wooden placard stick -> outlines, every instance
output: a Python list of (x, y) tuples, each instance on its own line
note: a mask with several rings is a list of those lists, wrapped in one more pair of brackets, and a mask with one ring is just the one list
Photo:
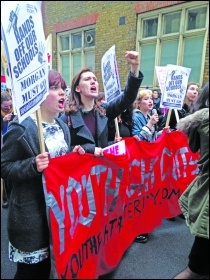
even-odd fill
[(176, 120), (178, 124), (179, 121), (179, 117), (177, 109), (174, 109)]
[(37, 123), (38, 129), (39, 138), (40, 144), (40, 149), (41, 153), (45, 152), (45, 148), (44, 141), (43, 132), (42, 123), (41, 112), (40, 107), (36, 112)]
[(119, 138), (120, 136), (119, 130), (119, 126), (117, 117), (113, 120), (115, 120), (115, 125), (116, 133), (116, 137)]
[(166, 123), (165, 127), (168, 127), (169, 125), (171, 115), (172, 109), (169, 109), (168, 111)]

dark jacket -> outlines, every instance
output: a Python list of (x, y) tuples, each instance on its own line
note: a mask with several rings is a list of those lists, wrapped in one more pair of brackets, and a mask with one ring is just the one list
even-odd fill
[[(183, 104), (183, 105), (182, 109), (178, 110), (177, 110), (179, 118), (180, 119), (184, 118), (189, 113), (190, 109), (190, 108), (187, 104)], [(169, 121), (169, 125), (171, 130), (176, 130), (177, 121), (176, 118), (174, 110), (172, 110), (171, 113), (170, 119)], [(159, 130), (161, 130), (165, 127), (167, 119), (168, 113), (168, 111), (162, 119), (161, 124), (159, 124)]]
[[(120, 137), (124, 138), (127, 137), (131, 137), (132, 135), (132, 125), (128, 124), (129, 123), (123, 120), (122, 122), (118, 122), (118, 125)], [(114, 140), (116, 135), (116, 131), (115, 122), (114, 120), (110, 120), (112, 121), (108, 122), (108, 140), (110, 144), (114, 144)]]
[[(77, 145), (81, 145), (87, 153), (94, 153), (96, 147), (106, 148), (109, 145), (108, 140), (108, 121), (115, 119), (118, 116), (129, 106), (135, 101), (140, 85), (143, 79), (143, 75), (141, 72), (138, 78), (134, 76), (129, 72), (127, 84), (124, 91), (124, 94), (121, 95), (107, 103), (103, 103), (101, 106), (105, 108), (106, 112), (106, 116), (102, 116), (97, 110), (95, 111), (96, 125), (96, 142), (94, 139), (90, 131), (84, 122), (82, 115), (83, 114), (81, 110), (79, 110), (75, 113), (70, 113), (70, 125), (71, 145), (73, 146)], [(68, 123), (67, 114), (62, 114), (61, 119), (66, 123)]]
[[(49, 244), (49, 232), (46, 213), (46, 208), (42, 180), (42, 173), (37, 172), (35, 162), (35, 158), (40, 152), (39, 136), (37, 127), (31, 117), (28, 117), (19, 124), (15, 121), (10, 122), (7, 132), (3, 137), (3, 144), (1, 155), (1, 177), (5, 180), (11, 180), (13, 184), (13, 188), (11, 193), (10, 200), (8, 218), (8, 234), (9, 240), (13, 246), (23, 251), (31, 252), (48, 246)], [(59, 119), (56, 120), (63, 130), (65, 139), (70, 147), (70, 137), (68, 127)], [(44, 150), (48, 151), (46, 145)]]
[(3, 117), (1, 114), (1, 131), (2, 135), (7, 131), (9, 122), (13, 120), (16, 116), (12, 113), (12, 115), (10, 121), (3, 121)]
[(160, 107), (160, 103), (161, 99), (159, 98), (155, 99), (153, 101), (153, 109), (156, 109), (159, 119), (158, 123), (157, 124), (158, 127), (161, 125), (164, 115), (162, 112), (162, 109)]
[[(132, 135), (132, 130), (133, 122), (132, 117), (134, 108), (132, 103), (132, 105), (128, 107), (125, 111), (122, 112), (118, 118), (118, 123), (119, 133), (120, 137), (124, 138), (133, 136)], [(115, 120), (112, 120), (108, 122), (108, 141), (113, 142), (115, 138), (116, 134), (116, 129)]]

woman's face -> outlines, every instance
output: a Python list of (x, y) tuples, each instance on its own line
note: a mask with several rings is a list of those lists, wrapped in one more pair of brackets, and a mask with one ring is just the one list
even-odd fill
[(192, 102), (197, 98), (198, 94), (198, 87), (195, 83), (195, 85), (193, 84), (189, 86), (187, 90), (186, 95), (185, 97), (189, 100), (188, 101)]
[(95, 74), (91, 72), (84, 72), (83, 74), (82, 72), (80, 79), (79, 84), (80, 85), (76, 86), (76, 91), (80, 93), (82, 99), (82, 96), (86, 98), (93, 99), (95, 99), (98, 95), (98, 88), (99, 88), (97, 80)]
[(9, 112), (12, 107), (12, 100), (8, 100), (10, 101), (3, 101), (1, 104), (1, 110), (5, 113), (9, 113)]
[(142, 110), (141, 111), (146, 113), (152, 110), (153, 108), (153, 102), (152, 95), (150, 94), (146, 94), (146, 95), (142, 97), (138, 104), (138, 109)]
[(49, 89), (49, 93), (46, 98), (42, 103), (42, 108), (44, 105), (45, 110), (51, 114), (57, 115), (59, 113), (63, 112), (65, 107), (66, 94), (64, 90), (61, 87), (61, 83), (60, 83), (57, 85), (51, 86)]
[(157, 99), (159, 96), (158, 91), (153, 91), (152, 96), (153, 94), (153, 99)]

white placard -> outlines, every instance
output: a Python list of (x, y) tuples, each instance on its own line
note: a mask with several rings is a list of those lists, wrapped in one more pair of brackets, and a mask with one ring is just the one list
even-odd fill
[(108, 102), (112, 100), (121, 94), (121, 89), (118, 71), (116, 58), (115, 51), (115, 45), (114, 45), (103, 55), (101, 63), (101, 68), (103, 84), (106, 102)]
[(115, 155), (121, 155), (126, 154), (125, 144), (125, 140), (121, 140), (123, 141), (118, 142), (103, 149), (103, 153), (104, 152)]
[(9, 63), (8, 69), (11, 80), (12, 90), (15, 105), (19, 121), (20, 122), (39, 108), (40, 104), (46, 97), (48, 93), (48, 67), (47, 54), (45, 46), (45, 38), (42, 19), (41, 6), (42, 1), (1, 1), (1, 24), (2, 38), (7, 59)]
[(159, 85), (161, 92), (162, 93), (164, 92), (165, 86), (166, 81), (167, 73), (168, 70), (166, 66), (155, 66), (157, 76)]
[(160, 107), (166, 108), (169, 109), (181, 109), (183, 105), (184, 100), (187, 88), (188, 81), (191, 70), (192, 69), (180, 66), (168, 64), (167, 67), (167, 72), (165, 85), (164, 90), (162, 93), (161, 98)]

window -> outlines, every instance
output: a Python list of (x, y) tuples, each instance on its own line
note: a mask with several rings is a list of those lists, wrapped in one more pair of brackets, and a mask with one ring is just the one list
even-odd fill
[(144, 78), (142, 83), (142, 87), (155, 87), (159, 86), (155, 71), (155, 66), (165, 66), (168, 64), (180, 65), (191, 69), (189, 80), (202, 84), (208, 32), (208, 1), (196, 2), (198, 1), (186, 1), (189, 3), (186, 3), (138, 15), (137, 36), (137, 49), (140, 53), (141, 69), (144, 74)]
[(144, 20), (143, 23), (143, 37), (145, 38), (155, 36), (157, 36), (157, 29), (158, 19), (156, 18), (152, 19)]
[(58, 60), (59, 70), (62, 74), (68, 86), (70, 86), (71, 81), (73, 77), (81, 68), (86, 67), (91, 67), (92, 70), (95, 71), (95, 29), (92, 27), (88, 27), (76, 30), (72, 30), (68, 32), (58, 33)]
[(196, 29), (203, 28), (205, 27), (206, 17), (206, 7), (201, 8), (188, 10), (187, 21), (187, 30), (191, 30)]
[(173, 13), (165, 14), (163, 17), (163, 34), (166, 34), (175, 33), (179, 32), (180, 28), (181, 12), (176, 12), (178, 13)]

